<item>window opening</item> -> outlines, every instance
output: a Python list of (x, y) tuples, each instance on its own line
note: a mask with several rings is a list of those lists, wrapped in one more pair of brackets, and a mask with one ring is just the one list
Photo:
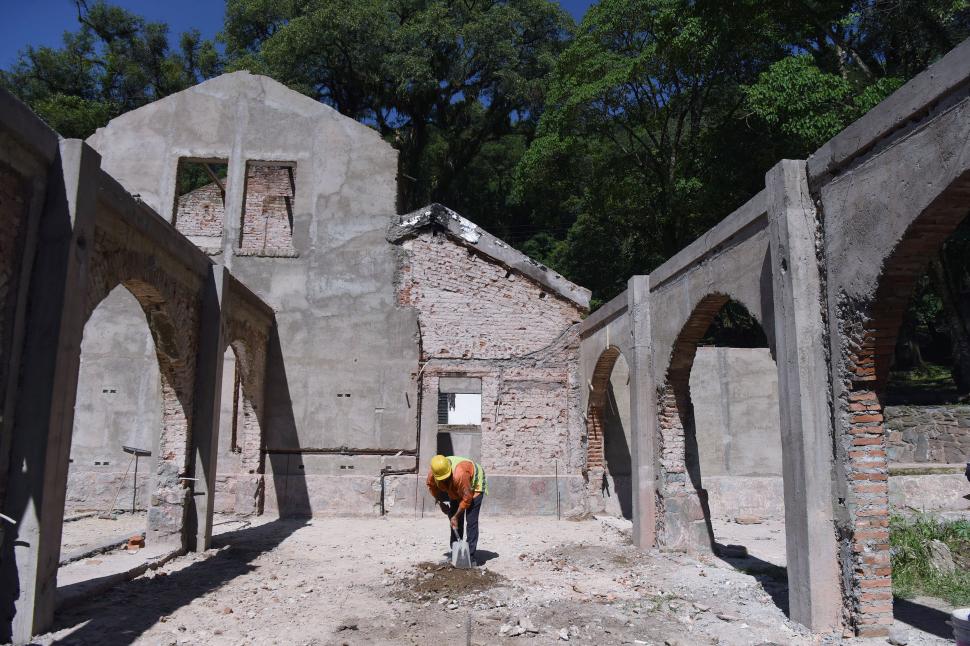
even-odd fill
[(226, 179), (229, 163), (224, 159), (205, 160), (179, 159), (176, 179), (176, 201), (173, 219), (175, 227), (206, 253), (213, 254), (221, 252), (225, 217)]
[(247, 162), (245, 189), (239, 244), (237, 250), (238, 255), (293, 257), (297, 255), (293, 243), (293, 219), (295, 194), (294, 163)]

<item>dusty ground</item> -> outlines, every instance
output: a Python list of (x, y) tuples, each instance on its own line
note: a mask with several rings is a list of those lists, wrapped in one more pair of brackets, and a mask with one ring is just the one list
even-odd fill
[(143, 532), (146, 526), (147, 514), (143, 512), (135, 514), (127, 513), (114, 515), (109, 519), (100, 518), (96, 515), (88, 516), (63, 523), (61, 549), (62, 560), (69, 554), (83, 551), (94, 548), (108, 541), (117, 539), (120, 541), (135, 533)]
[[(810, 636), (784, 617), (785, 585), (763, 555), (746, 573), (719, 559), (698, 560), (679, 555), (640, 552), (631, 545), (620, 521), (483, 518), (480, 555), (487, 558), (484, 568), (459, 572), (443, 566), (445, 521), (440, 517), (422, 519), (319, 519), (307, 522), (271, 520), (221, 523), (213, 551), (179, 558), (135, 580), (58, 613), (56, 632), (37, 639), (42, 644), (548, 644), (567, 641), (589, 644), (791, 644), (840, 643), (839, 637)], [(910, 644), (945, 644), (944, 640), (922, 636), (910, 629)], [(730, 527), (721, 527), (719, 539), (731, 542)], [(884, 645), (886, 640), (848, 642)]]

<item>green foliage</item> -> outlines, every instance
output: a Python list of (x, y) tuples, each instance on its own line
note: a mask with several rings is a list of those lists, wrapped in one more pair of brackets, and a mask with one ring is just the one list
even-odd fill
[[(948, 522), (935, 519), (929, 516), (921, 516), (911, 519), (893, 515), (890, 520), (890, 542), (894, 595), (906, 598), (922, 594), (941, 598), (959, 607), (970, 604), (970, 521), (965, 520)], [(929, 544), (932, 539), (945, 543), (953, 555), (957, 570), (951, 574), (942, 574), (931, 566)]]
[(100, 0), (89, 7), (83, 0), (77, 0), (80, 29), (76, 32), (65, 32), (62, 48), (28, 47), (10, 70), (0, 72), (0, 85), (21, 98), (56, 130), (66, 137), (86, 137), (113, 117), (180, 90), (218, 73), (220, 66), (218, 55), (212, 42), (202, 40), (197, 29), (181, 35), (177, 52), (169, 47), (167, 24), (149, 22), (119, 7), (109, 5)]
[(406, 211), (432, 201), (443, 201), (499, 235), (529, 214), (530, 204), (522, 205), (510, 218), (500, 216), (511, 209), (507, 199), (512, 170), (531, 135), (544, 98), (546, 79), (572, 27), (571, 19), (553, 2), (542, 0), (447, 2), (439, 0), (314, 0), (282, 3), (276, 0), (228, 0), (225, 38), (232, 66), (265, 73), (376, 128), (400, 151), (400, 207)]
[(771, 128), (775, 128), (793, 139), (794, 145), (808, 151), (822, 144), (887, 96), (902, 83), (896, 78), (882, 79), (864, 88), (860, 94), (847, 78), (820, 70), (810, 55), (804, 54), (785, 58), (773, 64), (761, 75), (756, 83), (745, 88), (746, 103), (751, 112)]

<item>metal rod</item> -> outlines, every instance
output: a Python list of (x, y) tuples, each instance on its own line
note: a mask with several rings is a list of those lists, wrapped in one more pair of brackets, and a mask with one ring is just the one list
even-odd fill
[(132, 514), (136, 514), (137, 487), (137, 481), (139, 460), (139, 456), (136, 452), (134, 459), (135, 459), (133, 482)]
[(557, 516), (557, 520), (561, 520), (560, 494), (559, 489), (558, 457), (555, 461), (555, 468), (556, 478), (555, 482), (556, 486), (556, 500)]

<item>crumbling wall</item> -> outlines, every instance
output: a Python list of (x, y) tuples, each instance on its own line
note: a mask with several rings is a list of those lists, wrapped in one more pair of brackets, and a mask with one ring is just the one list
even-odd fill
[(241, 233), (237, 251), (240, 255), (293, 256), (296, 252), (293, 246), (294, 170), (291, 166), (249, 164), (247, 169)]
[[(398, 281), (399, 304), (417, 309), (421, 331), (423, 397), (436, 398), (440, 376), (480, 377), (482, 381), (482, 463), (489, 474), (544, 475), (578, 474), (586, 461), (580, 443), (580, 432), (577, 322), (582, 318), (579, 306), (548, 291), (534, 281), (442, 233), (425, 230), (401, 243), (406, 255)], [(535, 493), (539, 496), (555, 494), (546, 490)]]
[(224, 193), (216, 183), (211, 183), (178, 197), (174, 222), (178, 231), (190, 239), (198, 246), (208, 253), (217, 253), (221, 251), (225, 216)]

